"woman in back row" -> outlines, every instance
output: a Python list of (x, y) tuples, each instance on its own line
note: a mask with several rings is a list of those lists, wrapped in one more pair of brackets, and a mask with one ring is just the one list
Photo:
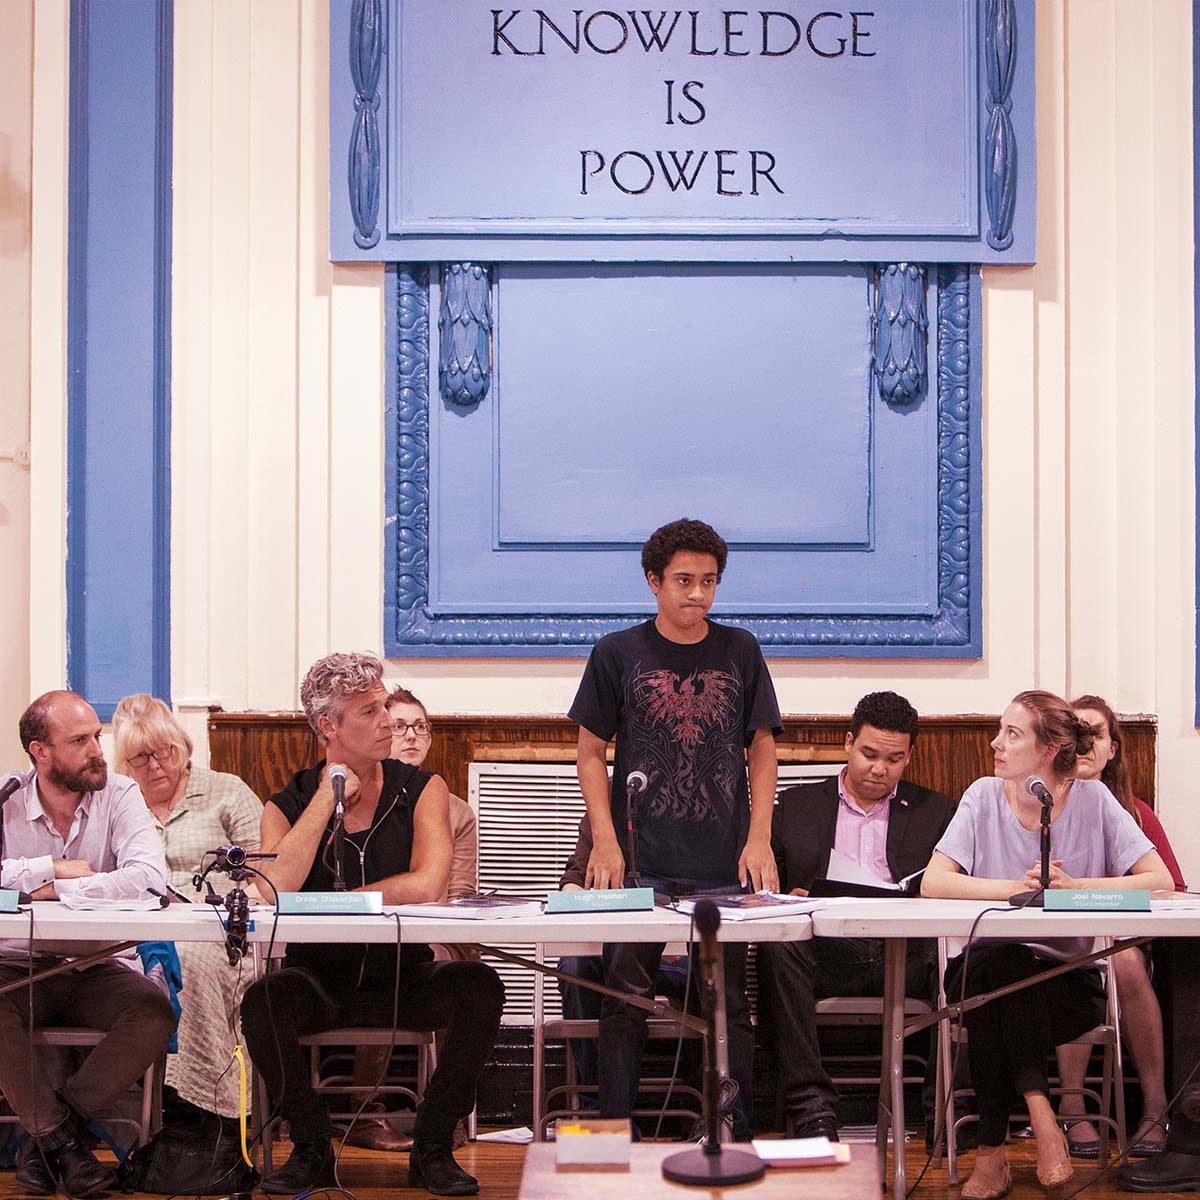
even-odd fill
[[(1150, 944), (1119, 951), (1109, 959), (1116, 974), (1124, 1038), (1130, 1049), (1142, 1092), (1143, 1118), (1128, 1147), (1130, 1157), (1143, 1157), (1163, 1151), (1166, 1140), (1165, 1111), (1167, 1107), (1162, 1013), (1149, 973)], [(1122, 732), (1118, 718), (1103, 697), (1085, 694), (1071, 703), (1076, 716), (1090, 727), (1094, 735), (1092, 750), (1078, 759), (1075, 778), (1102, 781), (1154, 845), (1171, 874), (1176, 891), (1186, 891), (1186, 884), (1166, 834), (1154, 811), (1134, 795), (1124, 758)], [(1093, 1124), (1084, 1117), (1082, 1089), (1091, 1046), (1061, 1046), (1058, 1051), (1059, 1072), (1064, 1091), (1059, 1108), (1060, 1119), (1067, 1125), (1068, 1143), (1072, 1157), (1098, 1159), (1099, 1137)]]
[[(1107, 877), (1128, 875), (1130, 887), (1170, 889), (1172, 877), (1151, 842), (1102, 782), (1074, 778), (1078, 758), (1091, 750), (1093, 732), (1062, 699), (1044, 691), (1026, 691), (1015, 697), (1003, 714), (994, 741), (995, 775), (975, 781), (967, 790), (922, 879), (923, 896), (1004, 900), (1014, 893), (1039, 887), (1041, 802), (1024, 789), (1026, 778), (1039, 775), (1052, 797), (1050, 887), (1055, 888), (1104, 888)], [(1068, 1150), (1049, 1099), (1046, 1063), (1050, 1051), (1095, 1027), (1103, 1019), (1102, 992), (1096, 968), (1079, 968), (990, 1002), (965, 1014), (970, 1065), (979, 1104), (978, 1148), (974, 1171), (960, 1192), (964, 1200), (997, 1200), (1013, 1186), (1004, 1151), (1010, 1113), (1023, 1096), (1037, 1143), (1037, 1176), (1045, 1187), (1064, 1183), (1072, 1174)], [(992, 991), (1090, 951), (1092, 938), (1056, 939), (1032, 944), (981, 938), (948, 966), (945, 985), (949, 999)]]
[[(113, 720), (115, 771), (131, 776), (139, 786), (164, 847), (169, 884), (193, 896), (193, 875), (211, 862), (211, 851), (230, 843), (252, 851), (258, 849), (262, 802), (239, 777), (191, 765), (192, 741), (165, 703), (145, 693), (122, 698), (115, 710)], [(179, 942), (177, 947), (183, 974), (182, 1009), (178, 1029), (179, 1053), (168, 1055), (165, 1082), (182, 1102), (171, 1105), (177, 1116), (198, 1117), (197, 1109), (231, 1119), (239, 1113), (239, 1070), (232, 1053), (239, 1043), (238, 1014), (242, 995), (254, 976), (248, 963), (232, 968), (220, 942)], [(208, 878), (222, 896), (233, 885), (226, 877), (215, 873)]]

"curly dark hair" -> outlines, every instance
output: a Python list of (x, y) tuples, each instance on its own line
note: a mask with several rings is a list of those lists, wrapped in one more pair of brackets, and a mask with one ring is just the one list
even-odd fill
[(852, 739), (857, 737), (862, 728), (867, 725), (885, 731), (908, 734), (910, 738), (910, 747), (915, 744), (918, 735), (919, 719), (917, 711), (906, 698), (892, 691), (878, 691), (863, 696), (856, 705), (851, 721), (850, 731)]
[(672, 558), (678, 551), (712, 555), (717, 561), (717, 577), (719, 582), (726, 564), (728, 553), (727, 542), (709, 525), (696, 519), (682, 518), (671, 522), (655, 530), (643, 545), (641, 559), (643, 572), (661, 580)]

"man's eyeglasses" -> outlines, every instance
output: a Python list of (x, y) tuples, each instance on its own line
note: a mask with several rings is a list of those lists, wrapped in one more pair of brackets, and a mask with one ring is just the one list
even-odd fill
[(403, 720), (396, 720), (392, 722), (393, 734), (403, 737), (411, 730), (418, 737), (424, 737), (430, 735), (431, 727), (428, 721), (420, 720), (410, 723)]
[(129, 765), (139, 769), (147, 765), (152, 757), (158, 764), (169, 764), (175, 754), (175, 747), (169, 745), (164, 747), (132, 756), (127, 761)]

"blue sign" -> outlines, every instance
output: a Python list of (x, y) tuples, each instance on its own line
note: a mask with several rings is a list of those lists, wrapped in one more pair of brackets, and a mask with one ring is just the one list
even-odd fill
[(1048, 911), (1071, 912), (1130, 911), (1151, 912), (1150, 893), (1145, 889), (1094, 890), (1080, 889), (1047, 889), (1044, 894), (1044, 909)]
[(744, 10), (693, 0), (689, 8), (616, 9), (559, 0), (497, 6), (489, 0), (331, 0), (331, 257), (337, 261), (797, 261), (1032, 262), (1035, 255), (1034, 0), (873, 0), (869, 10), (783, 0)]

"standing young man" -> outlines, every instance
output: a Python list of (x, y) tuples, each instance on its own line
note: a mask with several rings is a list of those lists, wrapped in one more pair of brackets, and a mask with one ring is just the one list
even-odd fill
[[(729, 551), (724, 540), (704, 522), (681, 518), (655, 531), (642, 548), (642, 566), (658, 606), (654, 619), (603, 638), (594, 647), (569, 716), (579, 724), (577, 770), (594, 838), (584, 886), (604, 889), (637, 883), (679, 896), (701, 891), (776, 888), (779, 880), (769, 838), (777, 772), (774, 738), (782, 726), (773, 686), (756, 639), (749, 632), (707, 620)], [(645, 1013), (607, 997), (602, 1001), (599, 1032), (599, 1096), (602, 1117), (630, 1116), (635, 1103), (646, 1034)], [(724, 952), (730, 1071), (740, 1090), (734, 1133), (748, 1135), (753, 1039), (745, 993), (745, 946), (727, 944)], [(610, 944), (603, 947), (606, 983), (635, 995), (652, 996), (662, 944)], [(627, 839), (629, 775), (643, 772), (646, 788), (636, 799), (636, 848)], [(606, 770), (606, 744), (617, 737), (612, 785)], [(637, 879), (627, 878), (632, 850), (637, 849)]]

